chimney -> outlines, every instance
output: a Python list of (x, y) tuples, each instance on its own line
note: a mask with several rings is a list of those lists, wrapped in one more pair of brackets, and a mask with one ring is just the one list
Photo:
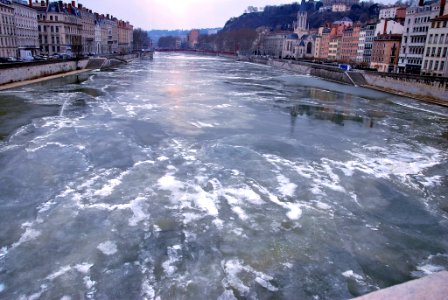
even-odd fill
[(33, 5), (32, 0), (29, 0), (29, 7), (33, 7)]
[(388, 20), (386, 19), (384, 19), (384, 27), (383, 34), (386, 34), (387, 32), (387, 26)]
[(46, 0), (46, 5), (48, 8), (49, 4), (49, 0)]
[(44, 7), (45, 5), (45, 1), (43, 0), (41, 0), (41, 7)]
[(440, 3), (440, 11), (439, 16), (443, 16), (444, 14), (446, 4), (446, 0), (441, 0)]
[(419, 6), (424, 6), (424, 0), (419, 0)]

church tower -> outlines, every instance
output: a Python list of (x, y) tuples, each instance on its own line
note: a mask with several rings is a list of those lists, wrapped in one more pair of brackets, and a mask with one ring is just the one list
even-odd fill
[(294, 33), (295, 33), (300, 37), (308, 33), (307, 26), (307, 15), (305, 2), (306, 1), (302, 0), (299, 11), (297, 17), (297, 22), (295, 22), (294, 27)]

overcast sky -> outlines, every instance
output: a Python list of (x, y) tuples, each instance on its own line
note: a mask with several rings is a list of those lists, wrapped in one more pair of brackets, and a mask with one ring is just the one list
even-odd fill
[(185, 29), (200, 28), (223, 27), (225, 23), (229, 18), (241, 15), (248, 6), (263, 7), (267, 5), (275, 5), (294, 2), (294, 0), (198, 0), (81, 0), (76, 1), (97, 12), (106, 14), (108, 13), (118, 18), (129, 21), (135, 26), (145, 29)]

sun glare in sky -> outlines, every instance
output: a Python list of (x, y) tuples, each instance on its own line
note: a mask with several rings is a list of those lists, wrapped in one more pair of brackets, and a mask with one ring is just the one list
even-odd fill
[[(248, 6), (263, 7), (267, 5), (277, 5), (291, 3), (301, 1), (287, 0), (125, 0), (79, 0), (83, 5), (97, 12), (107, 14), (111, 14), (117, 18), (129, 21), (135, 26), (145, 29), (181, 29), (204, 28), (223, 27), (229, 18), (240, 16)], [(388, 3), (395, 0), (377, 0), (377, 2)]]

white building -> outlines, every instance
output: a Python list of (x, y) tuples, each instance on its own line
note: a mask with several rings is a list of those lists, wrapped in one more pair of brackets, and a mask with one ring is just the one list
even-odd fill
[(447, 15), (441, 16), (431, 20), (431, 25), (428, 31), (428, 36), (425, 44), (425, 48), (421, 73), (423, 75), (441, 76), (448, 77), (448, 13)]
[(398, 67), (398, 72), (403, 73), (409, 73), (420, 74), (422, 65), (427, 35), (431, 24), (431, 20), (439, 16), (441, 10), (439, 1), (433, 1), (425, 3), (421, 0), (419, 5), (410, 7), (406, 10), (405, 26), (401, 44)]
[(345, 12), (350, 10), (350, 7), (345, 4), (341, 3), (336, 3), (331, 6), (331, 11), (334, 12)]
[(18, 58), (25, 60), (33, 60), (32, 56), (37, 54), (39, 47), (39, 37), (37, 15), (37, 11), (32, 8), (32, 1), (28, 5), (26, 2), (18, 0), (14, 0), (12, 4), (14, 11), (14, 15), (15, 29), (16, 39), (18, 50)]
[(285, 43), (287, 36), (291, 33), (289, 32), (275, 32), (273, 33), (269, 33), (262, 36), (260, 40), (260, 54), (270, 56), (276, 58), (281, 58), (283, 57), (283, 53), (284, 41)]
[(395, 6), (393, 7), (388, 7), (381, 9), (380, 10), (379, 15), (379, 19), (394, 19), (398, 17), (400, 17), (400, 11), (404, 9), (404, 8), (399, 6)]
[(362, 63), (363, 61), (363, 56), (365, 47), (366, 35), (366, 29), (364, 28), (362, 28), (360, 32), (360, 36), (359, 37), (357, 54), (356, 58), (356, 62), (358, 63)]
[(381, 35), (384, 34), (403, 34), (404, 32), (404, 26), (399, 23), (395, 21), (386, 19), (382, 19), (376, 26), (375, 31), (375, 36)]
[[(362, 62), (366, 64), (370, 65), (373, 46), (373, 44), (375, 36), (376, 24), (370, 23), (371, 24), (366, 24), (362, 29), (365, 33), (363, 52), (363, 57)], [(358, 51), (359, 49), (359, 43), (358, 45)]]

